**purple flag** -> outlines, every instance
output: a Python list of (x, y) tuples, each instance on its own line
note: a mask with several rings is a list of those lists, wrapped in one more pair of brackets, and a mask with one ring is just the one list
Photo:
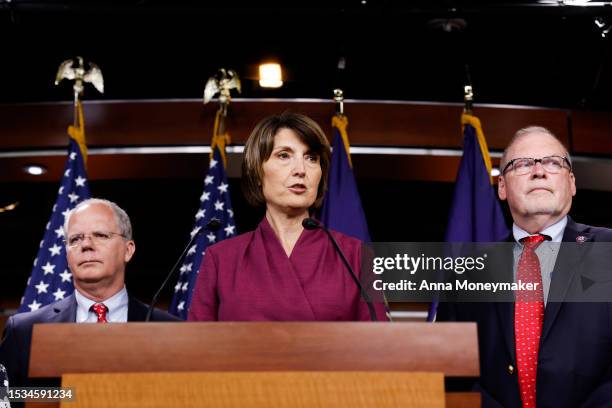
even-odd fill
[[(496, 242), (504, 240), (510, 232), (506, 224), (496, 192), (491, 182), (490, 165), (486, 143), (478, 118), (464, 114), (461, 121), (464, 126), (464, 147), (455, 185), (454, 197), (449, 215), (445, 238), (445, 242)], [(430, 306), (428, 321), (433, 321), (436, 315), (438, 302), (434, 301)]]
[(328, 190), (325, 196), (321, 213), (321, 220), (326, 227), (367, 242), (370, 240), (366, 219), (361, 202), (349, 156), (341, 134), (346, 132), (347, 119), (343, 116), (336, 116), (332, 122), (334, 136), (333, 141), (333, 148), (328, 181)]

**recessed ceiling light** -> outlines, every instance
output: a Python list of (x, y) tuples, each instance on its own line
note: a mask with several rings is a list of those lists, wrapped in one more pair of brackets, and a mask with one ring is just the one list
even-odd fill
[(283, 85), (282, 76), (282, 72), (280, 64), (276, 63), (265, 63), (259, 65), (259, 83), (261, 87), (268, 88), (278, 88)]
[(19, 203), (18, 201), (0, 208), (0, 213), (12, 211), (19, 205)]
[(47, 172), (47, 170), (45, 166), (35, 164), (25, 165), (24, 170), (25, 172), (31, 175), (35, 175), (36, 176), (41, 175)]

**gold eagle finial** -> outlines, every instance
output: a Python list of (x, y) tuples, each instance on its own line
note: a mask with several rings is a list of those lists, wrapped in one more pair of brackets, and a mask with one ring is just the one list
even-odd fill
[(89, 69), (85, 69), (83, 58), (77, 55), (76, 59), (70, 59), (61, 63), (58, 70), (55, 81), (55, 85), (57, 85), (64, 79), (73, 80), (75, 81), (73, 87), (75, 95), (75, 98), (83, 93), (84, 87), (84, 83), (91, 83), (100, 93), (104, 93), (104, 83), (102, 73), (99, 67), (95, 64), (91, 62), (88, 63)]
[(219, 96), (219, 102), (223, 105), (228, 104), (231, 98), (230, 93), (230, 89), (237, 89), (238, 93), (241, 93), (241, 83), (237, 73), (233, 70), (226, 70), (222, 68), (218, 70), (217, 74), (209, 78), (205, 85), (203, 101), (206, 105), (218, 92)]

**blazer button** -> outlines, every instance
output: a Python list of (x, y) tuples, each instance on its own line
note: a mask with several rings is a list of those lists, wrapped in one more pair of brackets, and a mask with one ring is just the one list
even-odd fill
[(507, 366), (507, 370), (508, 374), (512, 375), (513, 374), (514, 374), (515, 369), (513, 365), (512, 366), (511, 364)]

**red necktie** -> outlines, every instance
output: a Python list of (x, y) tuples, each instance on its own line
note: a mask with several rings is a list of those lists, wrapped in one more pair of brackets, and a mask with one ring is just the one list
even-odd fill
[(536, 381), (538, 354), (544, 315), (544, 307), (541, 271), (539, 260), (535, 250), (545, 238), (541, 235), (527, 237), (521, 240), (524, 246), (517, 268), (517, 283), (519, 279), (524, 283), (537, 283), (537, 289), (532, 291), (516, 291), (515, 314), (515, 341), (519, 386), (522, 403), (524, 408), (531, 407), (536, 407)]
[(96, 314), (98, 323), (107, 323), (107, 316), (108, 308), (102, 303), (96, 303), (91, 306), (91, 310)]

